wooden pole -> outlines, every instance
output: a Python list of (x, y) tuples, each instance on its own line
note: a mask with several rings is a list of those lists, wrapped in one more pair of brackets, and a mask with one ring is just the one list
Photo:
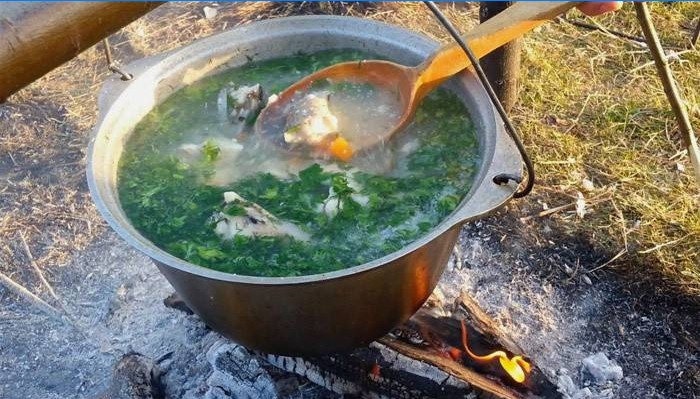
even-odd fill
[(697, 45), (698, 40), (700, 37), (700, 17), (699, 17), (694, 30), (693, 34), (691, 38), (691, 46), (694, 47)]
[(161, 4), (157, 2), (41, 2), (37, 3), (7, 3), (0, 6), (0, 102), (4, 101), (12, 94), (77, 55), (84, 50)]
[(689, 157), (693, 166), (697, 183), (700, 184), (700, 150), (683, 100), (679, 91), (658, 36), (650, 16), (648, 8), (645, 2), (634, 2), (635, 10), (654, 61), (666, 95), (677, 120), (683, 143), (688, 152)]
[[(481, 59), (481, 64), (488, 78), (504, 108), (509, 113), (517, 99), (518, 87), (518, 78), (520, 66), (521, 46), (521, 41), (518, 39), (511, 42), (494, 51)], [(480, 2), (480, 22), (484, 22), (504, 10), (515, 2), (488, 2)]]

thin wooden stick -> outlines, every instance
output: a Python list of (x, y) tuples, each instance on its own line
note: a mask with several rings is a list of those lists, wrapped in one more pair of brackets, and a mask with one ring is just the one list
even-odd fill
[[(672, 61), (677, 58), (679, 62), (685, 61), (680, 58), (681, 55), (691, 52), (696, 51), (691, 49), (681, 51), (677, 52), (673, 51), (666, 55), (664, 55), (667, 61)], [(629, 71), (629, 74), (632, 74), (637, 71), (643, 69), (647, 67), (655, 64), (655, 61), (650, 61), (634, 68)]]
[(628, 241), (627, 236), (629, 232), (626, 226), (627, 226), (626, 219), (625, 221), (624, 215), (617, 205), (613, 197), (611, 200), (612, 205), (617, 214), (619, 220), (622, 233), (622, 237), (624, 245), (624, 250), (628, 252)]
[(609, 260), (602, 264), (590, 270), (586, 270), (586, 274), (592, 273), (601, 269), (605, 267), (615, 261), (619, 258), (627, 253), (627, 249), (624, 248), (620, 251), (613, 257)]
[(696, 25), (695, 30), (691, 39), (691, 46), (694, 47), (697, 45), (698, 40), (700, 36), (700, 16)]
[(692, 234), (687, 234), (682, 237), (674, 240), (673, 240), (660, 244), (648, 249), (640, 251), (637, 253), (643, 254), (647, 254), (658, 250), (667, 246), (675, 244), (683, 240)]
[(645, 2), (634, 2), (636, 13), (641, 26), (647, 41), (648, 46), (656, 64), (657, 70), (665, 91), (666, 95), (675, 114), (678, 123), (684, 146), (688, 149), (688, 154), (694, 169), (697, 182), (700, 185), (700, 150), (684, 103), (681, 97), (662, 47), (650, 16), (648, 8)]
[(0, 271), (0, 283), (8, 289), (31, 304), (50, 316), (54, 317), (54, 318), (63, 322), (64, 321), (61, 312), (46, 302), (12, 279)]
[(35, 260), (30, 250), (23, 233), (19, 230), (19, 234), (26, 254), (30, 262), (30, 264), (39, 278), (41, 282), (47, 289), (49, 293), (54, 300), (58, 301), (58, 297), (52, 287), (49, 283), (45, 278), (43, 274)]
[(621, 32), (605, 28), (600, 25), (595, 25), (584, 22), (579, 20), (571, 19), (564, 17), (560, 17), (560, 19), (572, 25), (586, 29), (599, 31), (604, 33), (626, 39), (637, 42), (643, 43), (645, 42), (644, 38)]
[[(18, 231), (26, 254), (30, 261), (30, 263), (35, 272), (38, 276), (42, 284), (46, 287), (56, 306), (60, 309), (61, 319), (62, 321), (66, 321), (82, 335), (87, 340), (88, 336), (77, 320), (75, 320), (62, 301), (55, 292), (50, 284), (45, 277), (35, 260), (33, 256), (22, 232)], [(25, 289), (25, 291), (52, 308), (53, 310), (59, 312), (56, 308), (52, 306), (40, 299), (35, 295)]]

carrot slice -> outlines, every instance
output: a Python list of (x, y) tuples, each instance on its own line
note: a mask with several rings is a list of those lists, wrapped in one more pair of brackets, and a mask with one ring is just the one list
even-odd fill
[(329, 148), (331, 154), (343, 161), (347, 161), (351, 159), (354, 152), (351, 145), (347, 140), (340, 136), (339, 136), (330, 143)]

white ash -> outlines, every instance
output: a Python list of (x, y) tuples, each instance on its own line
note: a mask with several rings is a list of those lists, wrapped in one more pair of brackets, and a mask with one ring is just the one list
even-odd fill
[(329, 389), (334, 392), (341, 395), (356, 395), (362, 393), (362, 387), (354, 381), (349, 381), (334, 375), (330, 375), (302, 358), (296, 357), (277, 356), (268, 354), (266, 357), (267, 362), (281, 369), (291, 373), (296, 373), (303, 376), (315, 384), (320, 385), (325, 385)]
[(275, 387), (275, 383), (271, 376), (261, 366), (255, 356), (250, 354), (244, 347), (224, 340), (219, 340), (207, 351), (207, 360), (214, 370), (206, 381), (208, 387), (203, 399), (249, 398), (274, 399), (278, 397)]
[(581, 187), (584, 191), (589, 192), (591, 192), (595, 190), (595, 186), (593, 182), (590, 180), (586, 178), (583, 178), (581, 182)]
[(623, 369), (613, 361), (609, 360), (607, 356), (603, 352), (599, 352), (584, 359), (583, 360), (583, 370), (591, 376), (596, 383), (601, 384), (611, 381), (617, 381), (623, 378)]
[(562, 395), (563, 399), (613, 399), (607, 392), (603, 391), (595, 393), (588, 387), (579, 388), (573, 381), (567, 369), (560, 369), (556, 382), (558, 390)]
[(215, 8), (207, 6), (203, 7), (203, 12), (205, 19), (211, 19), (215, 18), (218, 14), (218, 10)]
[[(220, 385), (225, 381), (236, 381), (212, 377), (217, 368), (211, 354), (225, 352), (231, 342), (210, 330), (196, 317), (164, 306), (163, 301), (173, 290), (150, 260), (130, 247), (112, 232), (107, 232), (89, 248), (70, 262), (52, 273), (50, 280), (56, 293), (61, 297), (79, 330), (48, 317), (13, 295), (0, 288), (0, 334), (3, 344), (0, 348), (0, 399), (94, 399), (111, 383), (113, 366), (125, 353), (136, 352), (155, 360), (162, 373), (160, 378), (166, 398), (203, 399), (206, 393), (216, 391), (210, 383), (216, 383), (232, 394), (223, 398), (242, 398), (232, 393), (243, 390), (240, 385)], [(280, 377), (275, 376), (276, 390), (286, 398), (328, 398), (329, 392), (304, 381), (284, 391), (280, 389)], [(247, 375), (262, 374), (250, 361)], [(240, 363), (245, 363), (245, 355), (236, 351)], [(294, 375), (285, 375), (286, 379), (297, 379)], [(226, 368), (218, 368), (223, 374)], [(235, 378), (244, 378), (242, 373)]]

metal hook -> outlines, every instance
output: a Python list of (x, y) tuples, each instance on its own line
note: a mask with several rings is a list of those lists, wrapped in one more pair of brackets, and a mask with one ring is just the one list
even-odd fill
[(123, 70), (117, 62), (114, 62), (111, 51), (111, 47), (109, 43), (108, 38), (103, 38), (103, 45), (105, 57), (108, 65), (108, 69), (112, 72), (121, 75), (121, 80), (126, 81), (133, 79), (133, 75)]
[[(535, 177), (534, 166), (523, 145), (515, 128), (511, 122), (499, 99), (497, 97), (480, 64), (478, 59), (464, 41), (457, 30), (432, 1), (423, 1), (426, 5), (433, 13), (441, 24), (450, 34), (466, 54), (473, 66), (478, 77), (485, 89), (494, 106), (501, 117), (504, 124), (509, 135), (513, 140), (524, 162), (527, 172), (527, 181), (524, 187), (520, 190), (515, 192), (513, 198), (520, 198), (525, 196), (530, 193), (534, 185)], [(508, 174), (499, 174), (493, 178), (494, 183), (499, 184), (505, 184), (511, 180), (520, 183), (522, 179), (516, 176)]]

